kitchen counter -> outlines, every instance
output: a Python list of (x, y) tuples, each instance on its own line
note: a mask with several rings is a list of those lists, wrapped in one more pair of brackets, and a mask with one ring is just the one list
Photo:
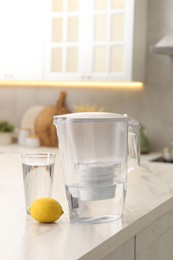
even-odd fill
[(30, 147), (19, 145), (15, 143), (15, 144), (4, 145), (0, 145), (0, 154), (3, 153), (17, 153), (19, 154), (27, 152), (55, 152), (55, 154), (58, 150), (58, 148), (56, 147), (45, 147), (41, 146), (37, 147)]
[[(16, 143), (12, 144), (6, 145), (0, 145), (0, 154), (3, 153), (9, 153), (7, 152), (14, 153), (19, 153), (19, 154), (27, 152), (56, 152), (54, 153), (58, 152), (58, 147), (45, 147), (41, 146), (37, 147), (30, 147), (19, 145)], [(161, 156), (161, 153), (155, 152), (150, 153), (141, 155), (141, 162), (143, 163), (148, 162), (152, 160)]]
[[(40, 148), (36, 150), (56, 151), (57, 153), (53, 191), (53, 197), (60, 202), (65, 212), (59, 220), (52, 224), (42, 224), (38, 223), (25, 213), (23, 183), (20, 153), (29, 150), (16, 146), (12, 146), (11, 150), (0, 147), (0, 181), (0, 259), (5, 260), (52, 260), (95, 259), (93, 260), (102, 259), (109, 260), (116, 259), (120, 260), (143, 259), (160, 260), (173, 259), (172, 243), (171, 242), (169, 253), (170, 258), (154, 258), (151, 252), (154, 241), (159, 240), (158, 248), (160, 249), (160, 237), (163, 237), (162, 233), (167, 234), (165, 230), (170, 230), (173, 225), (173, 165), (169, 164), (147, 162), (146, 157), (142, 157), (142, 166), (128, 176), (128, 190), (123, 218), (115, 221), (99, 224), (72, 224), (69, 219), (62, 175), (57, 148)], [(150, 249), (149, 254), (152, 258), (142, 258), (142, 254), (146, 254), (146, 247)], [(168, 247), (169, 243), (161, 243)], [(153, 252), (158, 253), (159, 249)]]

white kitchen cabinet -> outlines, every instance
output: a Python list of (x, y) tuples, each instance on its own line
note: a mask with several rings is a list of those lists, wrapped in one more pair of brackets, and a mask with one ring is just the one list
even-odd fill
[(103, 258), (100, 257), (100, 259), (105, 260), (116, 260), (114, 259), (123, 260), (133, 260), (135, 259), (134, 252), (134, 238), (132, 238), (129, 240), (123, 245), (114, 251), (110, 254)]
[(0, 1), (0, 80), (56, 80), (115, 81), (142, 81), (144, 72), (145, 48), (146, 43), (145, 39), (146, 21), (146, 0), (90, 0), (86, 1), (78, 0), (17, 0)]
[(144, 73), (146, 34), (146, 10), (147, 12), (146, 0), (94, 0), (83, 1), (77, 0), (52, 0), (52, 6), (50, 0), (50, 19), (49, 36), (46, 40), (46, 51), (45, 74), (45, 79), (52, 80), (91, 80), (114, 81), (142, 81)]
[(136, 260), (172, 260), (173, 258), (173, 209), (167, 213), (152, 223), (152, 224), (136, 235)]
[(39, 80), (43, 79), (43, 72), (44, 58), (45, 20), (46, 14), (45, 1), (37, 0), (7, 0), (3, 1), (0, 1), (0, 80)]

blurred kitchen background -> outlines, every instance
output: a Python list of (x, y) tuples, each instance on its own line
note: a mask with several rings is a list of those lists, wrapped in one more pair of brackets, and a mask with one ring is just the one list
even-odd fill
[[(86, 106), (96, 106), (98, 109), (103, 107), (105, 111), (120, 113), (126, 113), (140, 121), (145, 126), (150, 144), (151, 151), (160, 151), (173, 140), (173, 58), (170, 54), (154, 53), (152, 49), (161, 39), (172, 32), (172, 40), (170, 36), (170, 49), (173, 55), (173, 17), (172, 13), (173, 7), (173, 0), (148, 0), (147, 5), (147, 26), (145, 59), (144, 87), (141, 89), (130, 88), (100, 89), (94, 87), (87, 89), (86, 87), (80, 88), (46, 87), (10, 86), (6, 86), (6, 78), (1, 75), (2, 80), (0, 88), (0, 120), (8, 120), (18, 128), (20, 128), (22, 118), (27, 109), (33, 106), (45, 106), (54, 105), (62, 91), (66, 91), (66, 105), (69, 110), (73, 111), (75, 106), (85, 105)], [(5, 44), (7, 47), (15, 43), (15, 35), (13, 35), (14, 40)], [(0, 31), (5, 26), (1, 19)], [(0, 40), (0, 48), (6, 43)], [(137, 2), (143, 5), (142, 1), (135, 0)], [(16, 0), (16, 4), (19, 4), (20, 0)], [(13, 6), (8, 8), (13, 10)], [(4, 53), (0, 51), (1, 56)], [(10, 20), (10, 12), (8, 17)], [(141, 30), (141, 38), (143, 33)], [(12, 1), (14, 5), (15, 0)], [(33, 45), (35, 41), (33, 38)], [(2, 70), (2, 63), (0, 68)]]

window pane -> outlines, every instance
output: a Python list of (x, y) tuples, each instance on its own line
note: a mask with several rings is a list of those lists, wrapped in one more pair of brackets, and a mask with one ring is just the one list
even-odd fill
[(78, 51), (77, 47), (71, 47), (67, 49), (67, 72), (77, 72), (78, 70)]
[(60, 48), (54, 48), (52, 49), (51, 58), (52, 59), (51, 66), (51, 72), (61, 72), (62, 70), (62, 49)]
[(106, 47), (96, 47), (94, 48), (93, 59), (93, 71), (96, 72), (106, 72)]
[(68, 11), (73, 12), (74, 11), (78, 11), (79, 9), (79, 0), (68, 0)]
[(52, 42), (62, 42), (63, 34), (63, 22), (62, 18), (54, 18), (52, 21)]
[(68, 42), (74, 42), (78, 41), (78, 30), (79, 22), (77, 17), (70, 17), (72, 18), (68, 18), (68, 25), (67, 34), (68, 34), (67, 36)]
[(95, 9), (98, 10), (103, 10), (107, 9), (107, 6), (109, 1), (107, 0), (96, 0), (95, 3)]
[(120, 73), (124, 71), (124, 47), (122, 46), (113, 46), (115, 47), (111, 47), (110, 58), (110, 72), (115, 73)]
[(123, 41), (124, 39), (124, 34), (125, 28), (124, 23), (125, 25), (125, 18), (124, 14), (116, 14), (112, 15), (112, 24), (111, 29), (112, 27), (111, 34), (111, 40), (114, 41)]
[(116, 9), (121, 8), (121, 9), (125, 7), (125, 0), (112, 0), (112, 9)]
[(53, 12), (61, 12), (63, 9), (63, 0), (52, 0), (53, 2), (52, 1), (52, 6)]
[(94, 28), (94, 40), (97, 41), (106, 41), (107, 39), (107, 19), (108, 19), (107, 15), (97, 15), (96, 17), (95, 15)]

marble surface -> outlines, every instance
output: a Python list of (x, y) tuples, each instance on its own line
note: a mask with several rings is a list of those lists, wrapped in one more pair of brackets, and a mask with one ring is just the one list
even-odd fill
[(161, 163), (148, 163), (145, 156), (143, 157), (142, 166), (128, 176), (128, 189), (123, 219), (101, 224), (74, 224), (70, 223), (66, 198), (64, 188), (63, 178), (57, 153), (53, 191), (53, 197), (61, 203), (65, 212), (58, 222), (51, 224), (42, 224), (38, 223), (25, 214), (24, 195), (22, 173), (20, 153), (22, 151), (16, 147), (16, 151), (12, 150), (11, 152), (5, 151), (0, 156), (0, 245), (0, 259), (27, 260), (49, 260), (60, 259), (58, 260), (89, 259), (101, 259), (105, 257), (117, 248), (122, 245), (164, 213), (173, 207), (173, 165)]

